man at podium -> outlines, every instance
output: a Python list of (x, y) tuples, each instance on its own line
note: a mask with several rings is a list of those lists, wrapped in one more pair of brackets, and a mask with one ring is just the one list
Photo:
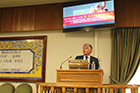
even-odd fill
[[(77, 56), (76, 56), (75, 60), (79, 60), (79, 59), (83, 60), (87, 60), (90, 64), (88, 68), (91, 69), (93, 69), (92, 67), (93, 61), (95, 65), (95, 67), (94, 69), (97, 69), (99, 68), (99, 63), (98, 58), (96, 58), (90, 55), (92, 51), (92, 49), (93, 49), (91, 44), (85, 43), (83, 46), (83, 55)], [(97, 93), (97, 89), (90, 89), (90, 93)], [(79, 88), (78, 93), (86, 93), (84, 92), (85, 90), (84, 89), (80, 89)]]
[(95, 64), (95, 68), (94, 69), (98, 69), (99, 68), (99, 64), (98, 59), (90, 55), (92, 51), (93, 47), (92, 49), (92, 45), (91, 45), (87, 43), (83, 45), (83, 55), (77, 56), (76, 55), (75, 61), (77, 58), (77, 60), (81, 59), (82, 60), (88, 60), (88, 61), (90, 64), (88, 68), (91, 69), (93, 69), (92, 65), (94, 63)]

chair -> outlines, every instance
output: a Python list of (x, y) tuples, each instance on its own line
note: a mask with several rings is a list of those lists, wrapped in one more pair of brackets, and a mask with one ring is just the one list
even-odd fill
[(1, 85), (0, 88), (0, 93), (14, 93), (15, 88), (12, 84), (8, 83), (5, 83)]
[(32, 93), (32, 87), (28, 84), (21, 84), (16, 87), (18, 88), (16, 88), (14, 93)]

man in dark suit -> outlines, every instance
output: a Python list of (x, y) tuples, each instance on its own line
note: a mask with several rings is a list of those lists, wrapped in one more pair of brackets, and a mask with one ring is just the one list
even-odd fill
[(88, 60), (89, 64), (90, 62), (89, 69), (92, 69), (91, 63), (92, 65), (93, 61), (95, 65), (95, 69), (98, 69), (99, 68), (99, 64), (98, 59), (90, 55), (90, 54), (92, 51), (92, 46), (91, 45), (86, 43), (85, 45), (84, 43), (83, 50), (83, 54), (85, 55), (76, 56), (75, 60), (76, 59)]

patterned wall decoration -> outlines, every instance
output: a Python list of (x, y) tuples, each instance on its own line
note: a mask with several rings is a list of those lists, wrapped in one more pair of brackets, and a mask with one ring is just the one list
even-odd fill
[(0, 81), (15, 81), (32, 82), (45, 82), (45, 70), (46, 52), (47, 36), (34, 36), (36, 37), (31, 36), (29, 37), (14, 37), (4, 38), (0, 38)]

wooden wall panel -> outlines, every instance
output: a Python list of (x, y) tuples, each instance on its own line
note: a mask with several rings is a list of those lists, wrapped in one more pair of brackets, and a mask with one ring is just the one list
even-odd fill
[(21, 11), (21, 22), (22, 30), (25, 31), (33, 31), (34, 30), (35, 16), (35, 7), (25, 7), (21, 8), (22, 13)]
[(49, 30), (62, 29), (62, 21), (63, 23), (62, 18), (63, 20), (62, 15), (62, 4), (58, 4), (56, 5), (49, 5), (37, 6), (35, 22), (35, 30)]
[(51, 4), (49, 5), (33, 6), (24, 7), (10, 8), (6, 8), (0, 9), (3, 11), (0, 11), (2, 17), (2, 21), (0, 25), (1, 29), (0, 28), (0, 32), (8, 32), (25, 31), (33, 31), (38, 30), (36, 31), (45, 30), (59, 30), (57, 29), (61, 30), (62, 28), (62, 4)]
[(36, 7), (21, 7), (17, 8), (14, 8), (13, 24), (13, 26), (12, 30), (15, 31), (33, 31), (34, 30), (35, 12)]
[(0, 9), (0, 32), (1, 32), (2, 20), (2, 9)]
[[(133, 5), (135, 6), (134, 10), (133, 10), (135, 14), (134, 19), (134, 26), (136, 26), (140, 27), (140, 0), (135, 0), (135, 3)], [(132, 1), (133, 1), (134, 0), (132, 0)]]
[(140, 4), (140, 1), (138, 0), (123, 0), (123, 3), (122, 0), (115, 0), (115, 7), (116, 21), (116, 27), (139, 27), (140, 25), (140, 16), (139, 18), (140, 12), (140, 6), (137, 4)]
[(13, 13), (13, 9), (11, 8), (6, 8), (2, 10), (2, 21), (1, 28), (1, 32), (7, 32), (12, 31), (12, 27)]
[(21, 8), (13, 8), (14, 10), (13, 18), (12, 31), (22, 31), (21, 18)]

